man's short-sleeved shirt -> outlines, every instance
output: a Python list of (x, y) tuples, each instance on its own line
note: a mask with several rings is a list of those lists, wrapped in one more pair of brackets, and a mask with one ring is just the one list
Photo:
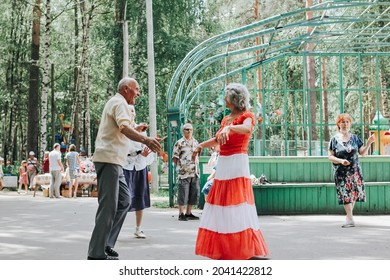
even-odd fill
[(95, 150), (93, 156), (93, 162), (99, 162), (117, 164), (123, 166), (125, 162), (129, 148), (130, 142), (128, 138), (124, 134), (120, 132), (119, 127), (122, 125), (130, 125), (132, 121), (131, 113), (128, 105), (125, 99), (121, 94), (118, 93), (109, 99), (104, 108), (101, 119), (95, 145)]
[(173, 148), (173, 158), (177, 158), (177, 164), (176, 168), (179, 179), (183, 179), (191, 177), (199, 176), (199, 169), (197, 161), (192, 161), (192, 155), (198, 145), (198, 141), (195, 139), (188, 140), (184, 137), (176, 142)]
[(58, 162), (59, 159), (61, 162), (61, 153), (58, 151), (54, 150), (49, 153), (49, 167), (50, 171), (61, 171), (62, 169)]

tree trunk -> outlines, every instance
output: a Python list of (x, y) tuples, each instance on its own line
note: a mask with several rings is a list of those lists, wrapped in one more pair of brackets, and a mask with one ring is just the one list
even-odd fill
[(39, 122), (39, 68), (38, 64), (39, 58), (40, 34), (41, 0), (36, 0), (33, 9), (32, 39), (31, 50), (31, 61), (30, 72), (29, 87), (28, 118), (27, 141), (27, 151), (34, 151), (39, 157), (38, 144), (38, 132), (37, 125)]
[(74, 89), (72, 109), (71, 118), (70, 124), (71, 124), (69, 129), (67, 139), (67, 143), (71, 143), (72, 137), (74, 132), (77, 128), (78, 124), (78, 117), (77, 119), (78, 112), (79, 92), (78, 85), (79, 87), (78, 77), (79, 79), (79, 71), (77, 66), (74, 70), (74, 79), (75, 77), (74, 84)]
[(24, 149), (26, 140), (25, 137), (24, 133), (25, 129), (24, 130), (23, 122), (21, 122), (19, 123), (20, 131), (20, 144), (21, 142), (19, 153), (22, 157), (23, 158), (25, 157), (26, 153), (26, 151)]
[(12, 148), (15, 143), (15, 137), (14, 139), (16, 127), (15, 122), (15, 108), (13, 107), (11, 107), (10, 113), (9, 124), (10, 126), (8, 131), (8, 135), (7, 139), (8, 145), (11, 145), (11, 147), (7, 148), (7, 155), (11, 155), (9, 156), (12, 157)]
[[(257, 87), (256, 89), (257, 93), (257, 100), (258, 108), (262, 108), (262, 66), (261, 66), (257, 68)], [(263, 116), (262, 112), (256, 112), (258, 113), (257, 117), (258, 123), (257, 135), (257, 139), (262, 139), (262, 128), (261, 124), (263, 120)], [(260, 15), (259, 0), (255, 0), (254, 9), (254, 17), (257, 22), (260, 18)], [(260, 57), (262, 53), (262, 51), (257, 49), (256, 53), (257, 57), (257, 61), (260, 61)], [(261, 45), (262, 41), (261, 37), (256, 37), (256, 45)]]
[(41, 127), (40, 136), (41, 142), (40, 149), (41, 153), (40, 154), (42, 159), (44, 157), (44, 153), (47, 149), (47, 116), (48, 112), (47, 107), (48, 99), (48, 95), (50, 84), (49, 78), (50, 64), (49, 58), (50, 54), (50, 46), (51, 42), (50, 39), (51, 17), (51, 4), (50, 0), (46, 0), (46, 8), (45, 19), (46, 17), (45, 31), (43, 55), (43, 71), (42, 84), (41, 109)]
[(25, 89), (25, 81), (28, 76), (28, 71), (30, 71), (30, 65), (25, 63), (30, 60), (31, 55), (25, 47), (31, 35), (28, 28), (21, 28), (21, 26), (26, 26), (30, 25), (30, 17), (25, 13), (29, 13), (25, 8), (25, 4), (14, 0), (12, 3), (12, 7), (10, 27), (6, 29), (8, 34), (3, 37), (9, 37), (8, 44), (11, 43), (11, 46), (8, 58), (6, 72), (6, 90), (8, 97), (2, 100), (7, 111), (4, 112), (6, 118), (11, 118), (7, 123), (6, 129), (2, 135), (5, 142), (4, 147), (4, 157), (11, 160), (12, 162), (19, 161), (24, 158), (25, 154), (19, 154), (19, 147), (25, 151), (26, 147), (26, 143), (21, 141), (18, 137), (15, 138), (15, 134), (17, 135), (18, 131), (21, 127), (21, 121), (26, 122), (26, 108), (25, 104), (27, 96)]
[[(310, 110), (311, 140), (317, 140), (316, 116), (317, 110), (316, 105), (316, 101), (315, 80), (315, 60), (313, 56), (306, 56), (307, 82), (307, 89), (308, 95), (310, 102), (309, 106)], [(312, 52), (314, 48), (314, 43), (307, 43), (307, 51)], [(306, 14), (306, 19), (309, 20), (313, 18), (313, 12), (309, 10)], [(306, 0), (306, 7), (311, 7), (314, 1), (310, 0)], [(307, 28), (308, 33), (311, 33), (313, 31), (313, 27), (309, 26)]]
[(81, 65), (81, 73), (83, 80), (83, 86), (82, 90), (84, 105), (83, 112), (84, 124), (85, 122), (84, 132), (86, 135), (86, 142), (84, 146), (86, 151), (87, 155), (91, 155), (92, 148), (91, 145), (90, 120), (89, 95), (89, 56), (88, 52), (89, 44), (89, 40), (90, 24), (92, 17), (93, 11), (93, 7), (91, 10), (87, 10), (86, 3), (82, 2), (80, 5), (80, 10), (82, 17), (82, 42)]
[(79, 118), (80, 104), (80, 94), (79, 90), (80, 84), (80, 74), (79, 55), (80, 57), (79, 48), (79, 23), (78, 4), (79, 0), (74, 0), (74, 27), (75, 39), (74, 52), (73, 89), (73, 100), (71, 116), (71, 125), (68, 133), (67, 142), (71, 144), (72, 138), (74, 138), (76, 147), (80, 147), (80, 126), (79, 122), (80, 122)]
[(85, 148), (88, 156), (92, 154), (92, 143), (90, 129), (90, 115), (89, 88), (89, 80), (88, 78), (89, 72), (87, 68), (84, 73), (84, 81), (83, 92), (85, 103), (85, 123), (86, 143)]
[(14, 161), (10, 159), (17, 158), (20, 158), (20, 156), (16, 157), (18, 150), (17, 152), (18, 143), (18, 139), (19, 123), (15, 122), (14, 128), (13, 129), (13, 133), (11, 142), (12, 146), (11, 151), (11, 155), (9, 159), (13, 162)]
[(123, 73), (122, 77), (127, 77), (129, 74), (129, 69), (128, 65), (129, 57), (129, 47), (128, 28), (128, 24), (126, 18), (126, 13), (127, 3), (125, 3), (125, 5), (123, 17)]
[(125, 18), (127, 4), (127, 0), (116, 0), (115, 5), (115, 15), (114, 36), (115, 40), (114, 45), (114, 76), (117, 83), (123, 76), (123, 60), (124, 62), (123, 53), (124, 47), (123, 36), (123, 21)]
[(386, 92), (387, 85), (386, 78), (385, 80), (386, 71), (384, 65), (380, 65), (382, 66), (381, 69), (381, 104), (383, 116), (386, 118), (388, 118), (390, 117), (389, 112), (389, 95), (387, 91)]
[[(363, 97), (364, 102), (363, 104), (365, 119), (365, 123), (372, 123), (374, 116), (375, 118), (376, 108), (376, 102), (375, 95), (368, 91)], [(375, 65), (375, 60), (374, 56), (371, 56), (368, 68), (369, 73), (368, 78), (368, 83), (367, 87), (370, 88), (375, 88), (375, 77), (374, 73)], [(364, 134), (367, 135), (369, 134), (369, 126), (365, 126), (364, 130)]]
[[(148, 68), (148, 80), (149, 100), (150, 132), (150, 136), (155, 137), (157, 136), (156, 104), (155, 81), (155, 72), (154, 49), (153, 22), (153, 17), (152, 0), (146, 0), (146, 4), (147, 28), (147, 46)], [(158, 162), (154, 161), (150, 167), (152, 176), (151, 189), (152, 191), (157, 192), (158, 190)]]
[[(8, 125), (2, 125), (2, 132), (1, 130), (2, 135), (8, 135), (7, 132), (9, 130), (8, 118), (8, 114), (7, 114), (9, 110), (9, 102), (6, 102), (4, 105), (4, 112), (5, 113), (1, 112), (3, 117), (2, 116), (1, 120), (3, 123)], [(1, 151), (7, 161), (8, 149), (7, 137), (2, 137), (2, 147), (1, 145), (2, 150), (3, 151)]]
[[(83, 123), (79, 113), (82, 107), (82, 103), (80, 101), (80, 75), (79, 54), (80, 56), (79, 49), (79, 21), (78, 4), (77, 6), (78, 0), (75, 0), (74, 11), (74, 29), (75, 35), (74, 58), (74, 83), (73, 87), (74, 95), (75, 99), (77, 99), (76, 108), (76, 112), (74, 120), (74, 132), (75, 144), (80, 149), (81, 145), (85, 145), (85, 131)], [(79, 138), (81, 133), (81, 139)]]
[(323, 119), (325, 126), (323, 127), (324, 131), (324, 137), (325, 141), (329, 141), (330, 139), (330, 135), (329, 126), (327, 125), (329, 122), (329, 117), (328, 100), (326, 71), (326, 62), (325, 58), (322, 58), (322, 81), (323, 101), (323, 109), (324, 119)]
[[(75, 67), (74, 70), (74, 100), (72, 116), (71, 124), (72, 134), (70, 134), (70, 138), (73, 135), (76, 147), (80, 147), (80, 126), (79, 122), (80, 122), (79, 118), (80, 102), (80, 96), (79, 87), (80, 85), (79, 80), (80, 78), (79, 67)], [(71, 138), (68, 140), (71, 141)]]
[(51, 145), (49, 146), (53, 146), (55, 142), (56, 123), (56, 110), (55, 101), (54, 78), (54, 64), (51, 64), (51, 130), (52, 128), (51, 135)]

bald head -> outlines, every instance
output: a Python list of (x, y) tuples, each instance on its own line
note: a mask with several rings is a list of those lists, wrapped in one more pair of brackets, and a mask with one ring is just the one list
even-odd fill
[(135, 79), (129, 77), (125, 77), (121, 79), (118, 84), (117, 91), (117, 92), (121, 93), (122, 92), (124, 87), (129, 86), (127, 85), (137, 83)]
[(140, 95), (140, 88), (138, 83), (135, 79), (128, 77), (124, 77), (126, 78), (121, 79), (119, 83), (118, 84), (118, 93), (122, 95), (126, 100), (129, 105), (134, 105), (135, 103), (136, 97), (137, 99)]

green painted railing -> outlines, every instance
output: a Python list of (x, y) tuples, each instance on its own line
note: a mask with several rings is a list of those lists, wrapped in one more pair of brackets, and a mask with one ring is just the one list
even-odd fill
[[(278, 184), (253, 186), (256, 205), (258, 215), (279, 215), (283, 214), (287, 215), (302, 214), (344, 214), (344, 210), (342, 206), (337, 203), (335, 188), (333, 183), (305, 183), (303, 184)], [(367, 201), (364, 203), (355, 203), (354, 214), (390, 214), (390, 182), (367, 182), (365, 186), (366, 187)]]
[[(332, 164), (330, 162), (327, 157), (303, 157), (296, 156), (292, 157), (250, 157), (250, 167), (251, 173), (258, 177), (263, 173), (272, 182), (302, 183), (305, 182), (333, 182)], [(366, 157), (361, 157), (359, 160), (361, 164), (365, 181), (372, 181), (377, 182), (390, 181), (390, 156), (368, 156)]]
[[(338, 205), (336, 195), (335, 187), (333, 182), (332, 165), (327, 157), (250, 157), (250, 173), (259, 178), (263, 173), (272, 184), (258, 185), (253, 186), (257, 211), (259, 215), (294, 214), (343, 214), (343, 207)], [(366, 184), (367, 202), (356, 204), (354, 212), (358, 214), (390, 214), (390, 156), (368, 156), (360, 158), (363, 174)], [(208, 168), (207, 164), (209, 157), (200, 157), (201, 183), (201, 189), (204, 184), (208, 176)], [(201, 195), (199, 206), (202, 208), (204, 204), (204, 197)]]

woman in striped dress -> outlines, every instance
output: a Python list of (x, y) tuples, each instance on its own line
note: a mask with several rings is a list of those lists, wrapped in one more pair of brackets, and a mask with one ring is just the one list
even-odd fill
[(204, 207), (197, 238), (196, 247), (196, 254), (205, 256), (214, 259), (226, 259), (241, 260), (267, 256), (269, 252), (267, 246), (260, 230), (255, 204), (249, 169), (249, 160), (247, 152), (248, 143), (255, 123), (254, 115), (249, 111), (249, 90), (242, 84), (233, 83), (226, 86), (225, 91), (225, 98), (226, 106), (232, 112), (222, 120), (221, 126), (215, 137), (199, 144), (193, 155), (193, 159), (200, 154), (203, 148), (209, 148), (220, 144), (220, 154), (213, 184)]

